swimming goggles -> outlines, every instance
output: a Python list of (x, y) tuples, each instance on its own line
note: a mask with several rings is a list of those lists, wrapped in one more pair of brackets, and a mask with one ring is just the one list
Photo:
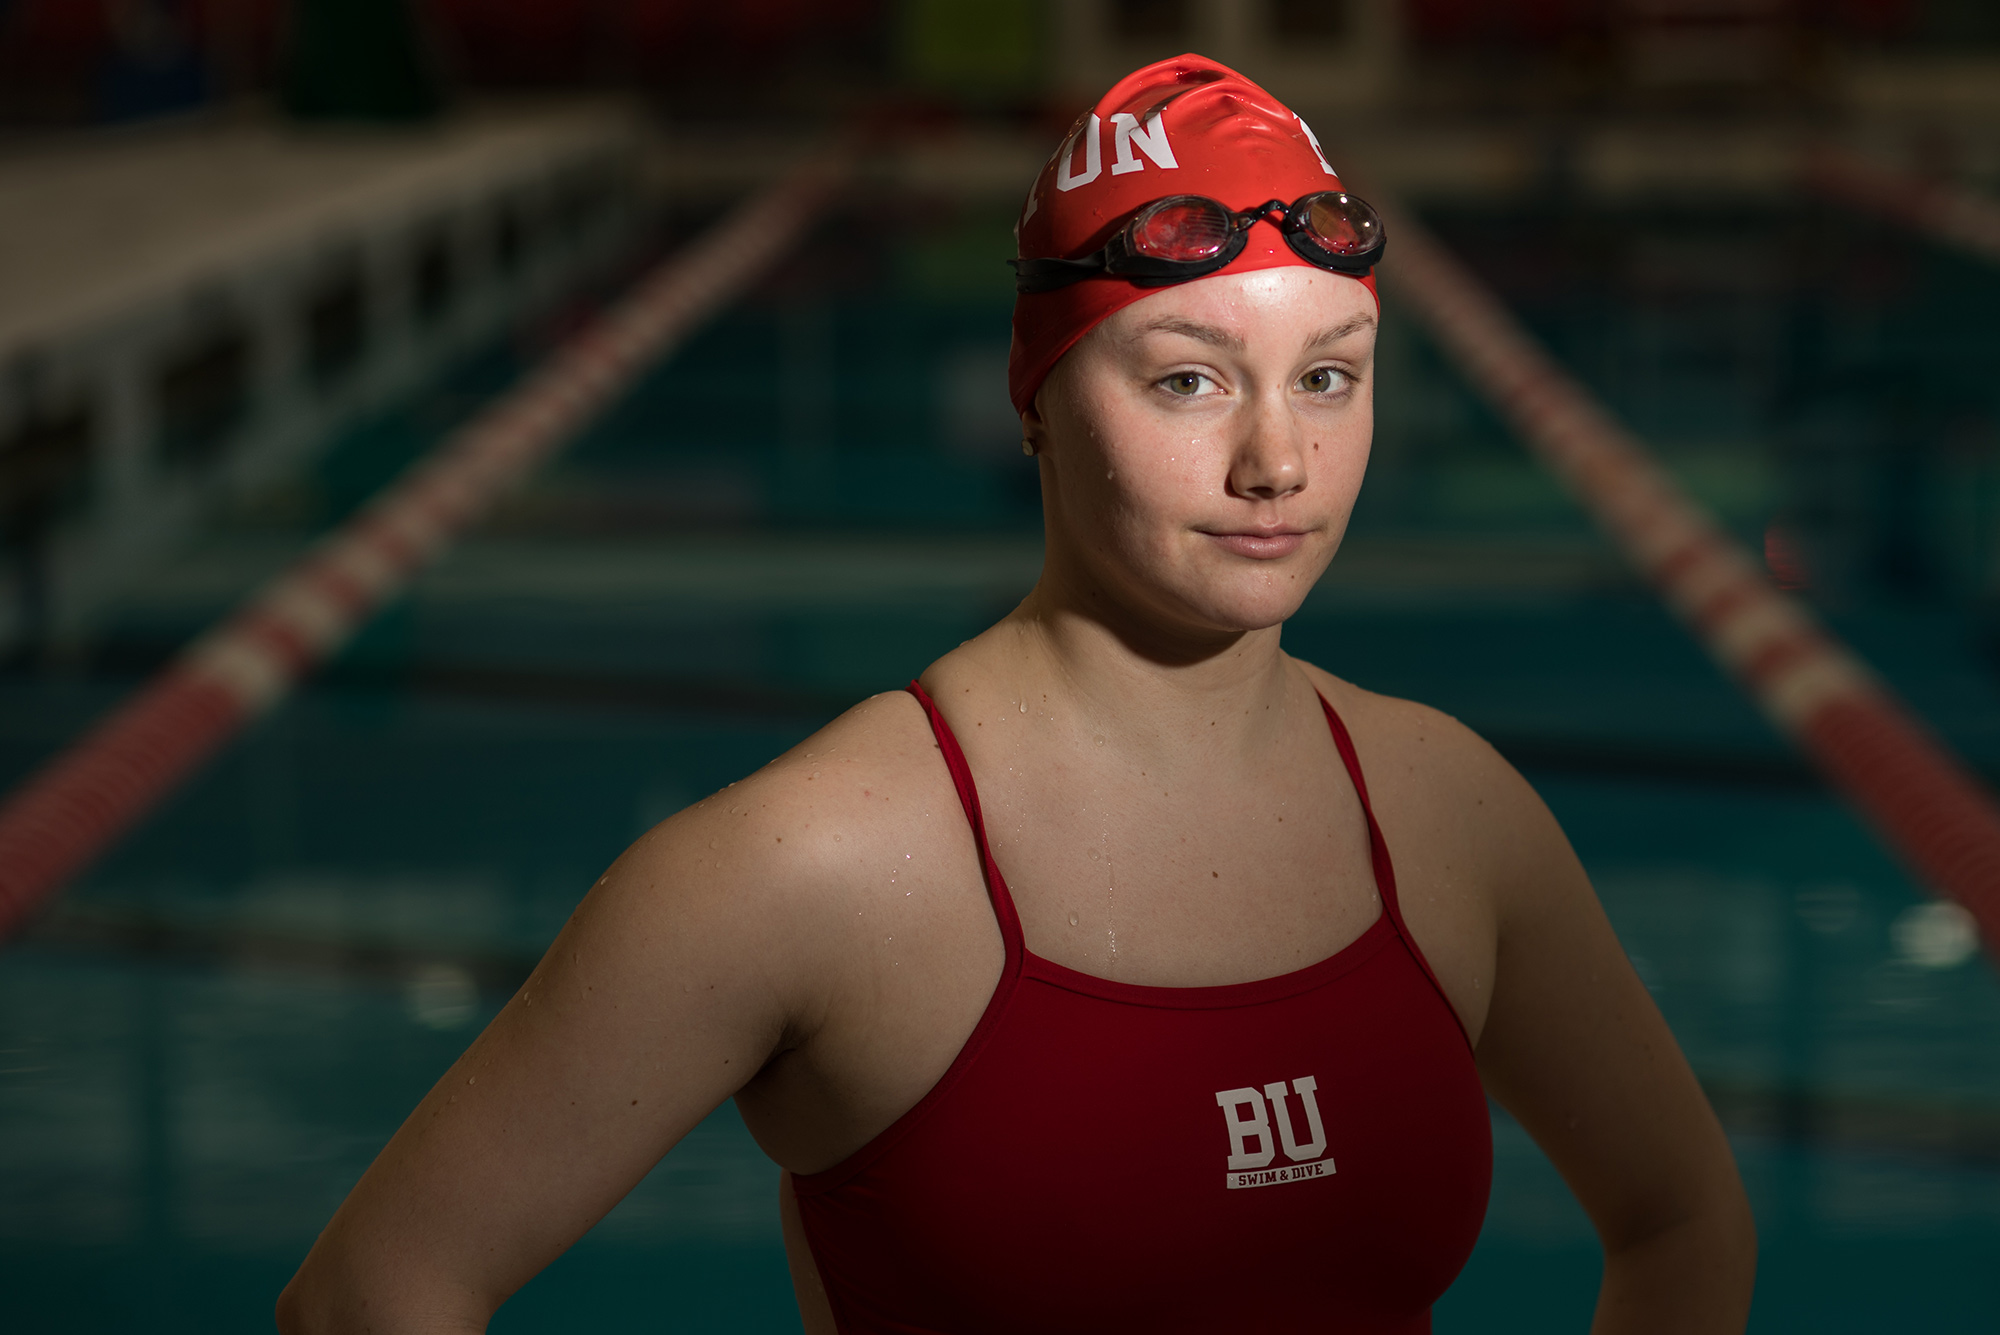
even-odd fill
[(1141, 207), (1096, 253), (1073, 259), (1047, 258), (1013, 260), (1017, 293), (1043, 293), (1100, 275), (1127, 278), (1142, 286), (1159, 286), (1192, 280), (1221, 270), (1241, 254), (1247, 243), (1249, 230), (1258, 221), (1275, 221), (1294, 253), (1320, 268), (1356, 276), (1366, 275), (1381, 258), (1386, 242), (1382, 220), (1372, 207), (1355, 195), (1339, 191), (1309, 193), (1288, 205), (1275, 198), (1245, 212), (1233, 212), (1215, 199), (1194, 195), (1169, 196)]

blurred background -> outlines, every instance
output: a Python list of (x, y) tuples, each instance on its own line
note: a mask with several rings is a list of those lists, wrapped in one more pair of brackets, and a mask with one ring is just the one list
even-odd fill
[[(0, 952), (0, 1325), (18, 1332), (263, 1328), (276, 1293), (379, 1144), (518, 983), (600, 869), (648, 825), (760, 764), (864, 694), (894, 688), (1015, 603), (1039, 569), (1037, 484), (1005, 397), (1012, 216), (1031, 177), (1082, 106), (1139, 62), (1192, 48), (1244, 69), (1310, 118), (1336, 167), (1410, 204), (1677, 476), (1991, 781), (2000, 767), (2000, 264), (1804, 186), (1801, 155), (1827, 145), (1978, 199), (2000, 197), (2000, 8), (1980, 0), (742, 0), (0, 0), (0, 778), (15, 783), (539, 361), (643, 271), (859, 115), (894, 126), (836, 213), (428, 570), (330, 665), (244, 734)], [(1424, 335), (1387, 280), (1376, 457), (1346, 548), (1286, 635), (1288, 647), (1369, 688), (1435, 703), (1491, 737), (1555, 808), (1736, 1143), (1764, 1241), (1754, 1331), (1993, 1330), (2000, 1308), (2000, 994), (1992, 967), (1722, 674)], [(495, 1321), (498, 1330), (796, 1331), (775, 1220), (775, 1175), (726, 1106)], [(1497, 1186), (1479, 1252), (1436, 1318), (1442, 1331), (1585, 1330), (1600, 1262), (1588, 1224), (1526, 1136), (1496, 1110)]]

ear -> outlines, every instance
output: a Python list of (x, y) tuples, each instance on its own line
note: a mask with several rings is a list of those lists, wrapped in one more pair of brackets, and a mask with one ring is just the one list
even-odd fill
[(1040, 456), (1048, 446), (1050, 434), (1047, 424), (1040, 411), (1040, 394), (1038, 390), (1036, 398), (1021, 415), (1021, 424), (1024, 453)]
[[(1024, 452), (1040, 457), (1049, 452), (1060, 432), (1056, 430), (1052, 418), (1061, 417), (1069, 430), (1075, 430), (1074, 419), (1078, 408), (1076, 389), (1070, 382), (1073, 371), (1075, 348), (1057, 361), (1036, 389), (1027, 408), (1020, 414)], [(1094, 329), (1083, 337), (1089, 339), (1097, 336), (1099, 329)]]

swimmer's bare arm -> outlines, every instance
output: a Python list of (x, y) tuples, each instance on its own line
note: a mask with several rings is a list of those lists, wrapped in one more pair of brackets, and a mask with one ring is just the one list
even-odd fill
[[(851, 913), (838, 910), (845, 865), (866, 859), (868, 811), (858, 809), (866, 762), (845, 757), (801, 763), (796, 753), (657, 827), (625, 854), (590, 892), (524, 987), (415, 1110), (346, 1200), (278, 1302), (278, 1323), (287, 1333), (482, 1331), (495, 1308), (595, 1224), (684, 1134), (774, 1057), (809, 1041), (839, 983)], [(846, 830), (840, 866), (829, 855), (828, 830)], [(854, 727), (852, 714), (821, 737)]]
[(1605, 1249), (1606, 1263), (1593, 1330), (1599, 1334), (1742, 1332), (1751, 1302), (1756, 1248), (1754, 1224), (1727, 1141), (1675, 1040), (1620, 946), (1580, 865), (1551, 814), (1524, 780), (1481, 743), (1493, 791), (1498, 949), (1493, 999), (1476, 1054), (1486, 1086), (1542, 1146), (1589, 1213)]
[(1372, 697), (1363, 757), (1382, 808), (1406, 828), (1386, 831), (1401, 870), (1407, 860), (1415, 883), (1404, 897), (1406, 914), (1476, 1039), (1477, 1062), (1488, 1091), (1518, 1119), (1550, 1157), (1593, 1220), (1607, 1258), (1593, 1331), (1598, 1335), (1739, 1333), (1746, 1323), (1754, 1274), (1755, 1230), (1727, 1141), (1671, 1033), (1624, 954), (1568, 841), (1534, 790), (1483, 741), (1448, 717), (1420, 706)]

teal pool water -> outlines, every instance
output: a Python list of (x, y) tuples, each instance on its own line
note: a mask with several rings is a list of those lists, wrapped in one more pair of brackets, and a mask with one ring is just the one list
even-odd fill
[[(1000, 402), (1007, 289), (979, 267), (1006, 225), (976, 211), (897, 234), (840, 287), (775, 281), (722, 319), (441, 565), (312, 685), (244, 736), (0, 957), (0, 1272), (12, 1331), (254, 1329), (331, 1210), (410, 1107), (515, 986), (599, 870), (649, 824), (758, 765), (863, 693), (892, 688), (1013, 603), (1037, 569), (1033, 485)], [(1379, 457), (1350, 546), (1286, 636), (1289, 647), (1366, 686), (1439, 704), (1486, 733), (1523, 767), (1568, 829), (1622, 937), (1732, 1132), (1764, 1241), (1755, 1331), (1990, 1330), (2000, 1309), (2000, 986), (1988, 962), (1912, 949), (1925, 901), (1852, 815), (1831, 800), (1400, 320), (1390, 288)], [(1976, 551), (1994, 453), (1976, 431), (1992, 390), (1960, 364), (1993, 351), (1978, 274), (1905, 244), (1851, 310), (1822, 311), (1825, 276), (1885, 239), (1834, 219), (1779, 213), (1686, 226), (1617, 215), (1583, 217), (1560, 254), (1526, 252), (1511, 216), (1447, 216), (1446, 229), (1746, 538), (1789, 523), (1822, 578), (1805, 592), (1977, 764), (2000, 767), (2000, 706)], [(497, 1330), (796, 1331), (775, 1223), (775, 1173), (724, 1106), (572, 1251), (501, 1310)], [(342, 439), (318, 466), (227, 516), (120, 605), (82, 667), (0, 676), (0, 778), (22, 775), (128, 688), (134, 677), (511, 375), (534, 341), (483, 359)], [(1599, 1258), (1587, 1222), (1524, 1133), (1496, 1113), (1496, 1192), (1478, 1253), (1437, 1316), (1445, 1332), (1586, 1329)], [(1907, 496), (1884, 502), (1883, 441), (1851, 423), (1829, 437), (1828, 383), (1853, 364), (1881, 369), (1867, 423), (1926, 422)], [(1956, 406), (1934, 421), (1892, 401), (1902, 332), (1929, 318), (1966, 327), (1914, 394)], [(1914, 550), (1898, 504), (1943, 517)], [(1781, 283), (1757, 266), (1808, 235)]]

